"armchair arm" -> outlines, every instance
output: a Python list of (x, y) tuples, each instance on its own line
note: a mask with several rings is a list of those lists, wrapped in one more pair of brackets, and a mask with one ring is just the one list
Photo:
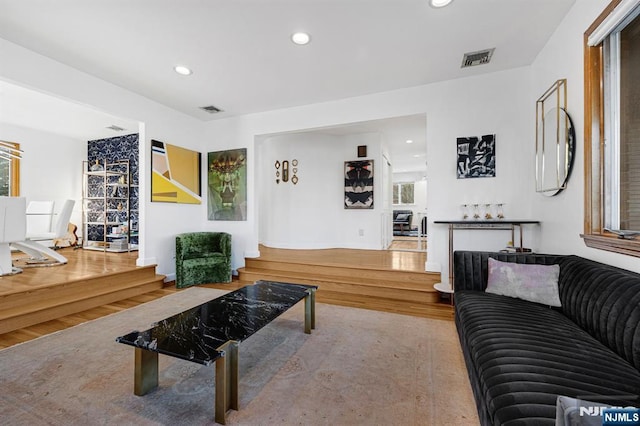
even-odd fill
[(219, 250), (223, 255), (227, 257), (231, 257), (231, 234), (222, 232), (215, 234), (216, 240), (217, 238), (216, 244)]

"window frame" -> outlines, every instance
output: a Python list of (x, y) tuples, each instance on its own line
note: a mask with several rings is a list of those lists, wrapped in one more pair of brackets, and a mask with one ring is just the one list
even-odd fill
[(604, 183), (605, 125), (604, 108), (605, 103), (604, 84), (604, 62), (603, 41), (595, 46), (589, 46), (588, 38), (598, 27), (614, 10), (622, 0), (612, 0), (598, 17), (584, 33), (584, 94), (585, 98), (584, 115), (584, 233), (580, 235), (588, 247), (632, 256), (640, 258), (640, 241), (620, 239), (614, 234), (604, 230)]
[[(12, 157), (10, 161), (10, 179), (9, 196), (14, 197), (20, 197), (20, 159), (18, 158)], [(20, 151), (20, 143), (5, 141), (3, 139), (2, 143), (8, 145), (9, 145), (19, 151)]]
[[(406, 206), (415, 205), (415, 181), (413, 182), (397, 182), (392, 184), (393, 187), (397, 187), (398, 189), (398, 199), (399, 203), (396, 204), (392, 202), (392, 205), (397, 206)], [(402, 203), (402, 186), (405, 185), (411, 185), (413, 188), (413, 201), (410, 203)]]

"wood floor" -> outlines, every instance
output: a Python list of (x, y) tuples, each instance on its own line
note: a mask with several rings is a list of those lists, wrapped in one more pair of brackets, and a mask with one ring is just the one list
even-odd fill
[[(68, 259), (69, 264), (60, 266), (23, 268), (23, 273), (0, 277), (0, 294), (5, 294), (35, 289), (53, 284), (73, 281), (104, 274), (114, 273), (130, 267), (135, 267), (138, 252), (120, 253), (114, 253), (68, 248), (60, 249), (60, 253)], [(14, 256), (14, 263), (21, 264), (20, 259), (27, 257), (23, 253), (17, 252)]]
[(392, 241), (389, 247), (389, 250), (418, 250), (426, 252), (427, 248), (427, 242), (426, 237), (418, 238), (419, 237), (401, 236), (395, 236)]
[[(231, 290), (253, 283), (257, 279), (272, 279), (285, 272), (278, 270), (285, 264), (294, 270), (282, 281), (295, 282), (310, 282), (319, 285), (318, 301), (362, 308), (445, 319), (452, 319), (452, 308), (446, 303), (440, 303), (434, 299), (438, 294), (433, 292), (432, 282), (439, 280), (439, 274), (431, 274), (423, 272), (427, 253), (421, 252), (334, 249), (324, 250), (281, 250), (260, 246), (260, 259), (247, 260), (248, 267), (240, 271), (240, 277), (228, 284), (208, 284), (203, 286)], [(64, 253), (71, 261), (63, 267), (35, 268), (13, 277), (11, 285), (5, 277), (0, 278), (0, 291), (11, 291), (18, 287), (38, 287), (47, 279), (57, 280), (81, 278), (91, 274), (112, 273), (118, 269), (134, 265), (138, 253), (124, 254), (113, 254), (78, 250), (80, 257), (74, 252)], [(178, 291), (170, 282), (162, 288), (129, 298), (33, 325), (0, 335), (0, 348), (4, 348), (138, 305)], [(382, 284), (394, 280), (387, 277), (394, 276), (400, 277), (396, 284), (402, 288), (385, 288)], [(326, 276), (328, 270), (337, 275)], [(75, 254), (78, 258), (76, 263), (72, 260)], [(296, 268), (302, 269), (304, 273), (296, 272)]]

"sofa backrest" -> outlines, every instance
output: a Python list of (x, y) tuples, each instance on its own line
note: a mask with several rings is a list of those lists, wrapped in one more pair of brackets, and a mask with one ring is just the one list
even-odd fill
[(231, 235), (224, 232), (192, 232), (180, 234), (176, 236), (176, 258), (181, 260), (206, 257), (214, 253), (220, 253), (226, 256), (231, 256)]
[(526, 264), (543, 264), (547, 265), (558, 264), (560, 260), (565, 256), (556, 255), (525, 253), (504, 253), (472, 251), (456, 251), (454, 254), (454, 287), (455, 291), (466, 290), (472, 290), (483, 291), (487, 288), (488, 272), (488, 258), (490, 257), (503, 262), (508, 262)]
[(576, 256), (565, 256), (560, 261), (559, 290), (563, 313), (590, 334), (632, 364), (636, 369), (640, 370), (640, 274), (635, 273)]

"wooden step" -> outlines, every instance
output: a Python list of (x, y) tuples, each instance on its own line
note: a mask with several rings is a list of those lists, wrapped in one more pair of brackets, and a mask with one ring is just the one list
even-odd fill
[(246, 258), (244, 268), (239, 269), (238, 283), (250, 283), (260, 280), (267, 280), (314, 285), (318, 285), (317, 300), (326, 303), (449, 320), (453, 319), (453, 310), (449, 304), (441, 302), (441, 295), (433, 288), (434, 284), (441, 281), (441, 274), (425, 272), (426, 253), (410, 252), (397, 252), (385, 250), (329, 249), (306, 250), (284, 249), (272, 248), (260, 245), (260, 258)]
[(400, 314), (452, 321), (454, 314), (453, 307), (445, 303), (417, 303), (408, 301), (392, 300), (382, 298), (363, 295), (350, 295), (346, 297), (343, 293), (339, 292), (324, 291), (317, 293), (316, 301), (320, 303), (325, 303), (351, 307), (397, 313)]
[(393, 285), (404, 288), (422, 289), (426, 287), (432, 288), (434, 284), (440, 281), (440, 274), (436, 273), (409, 271), (401, 271), (378, 268), (351, 266), (335, 266), (319, 264), (305, 264), (305, 263), (262, 260), (257, 258), (246, 260), (245, 271), (259, 271), (263, 273), (274, 273), (278, 275), (285, 271), (287, 276), (296, 276), (317, 277), (323, 280), (337, 279), (342, 282), (348, 282), (372, 285), (388, 286)]
[(432, 286), (422, 284), (419, 288), (411, 286), (398, 285), (391, 283), (374, 282), (376, 283), (360, 282), (343, 277), (330, 277), (318, 275), (269, 270), (263, 270), (255, 269), (249, 270), (243, 268), (239, 270), (239, 276), (242, 281), (254, 282), (258, 280), (264, 280), (286, 282), (311, 285), (317, 285), (319, 293), (326, 291), (355, 295), (362, 295), (386, 298), (392, 300), (404, 300), (419, 303), (433, 303), (439, 301), (439, 295)]
[(0, 334), (89, 309), (163, 288), (164, 276), (155, 274), (155, 265), (151, 265), (118, 272), (114, 272), (40, 287), (36, 287), (26, 291), (17, 291), (0, 295)]

